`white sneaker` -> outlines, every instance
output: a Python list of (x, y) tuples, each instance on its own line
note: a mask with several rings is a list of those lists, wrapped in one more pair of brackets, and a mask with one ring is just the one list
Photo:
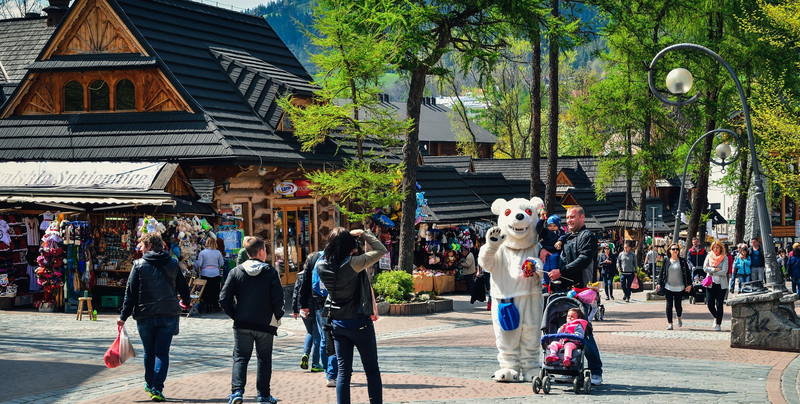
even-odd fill
[(326, 383), (326, 387), (336, 387), (336, 380), (334, 379), (327, 379)]
[(721, 329), (720, 325), (715, 325), (714, 329), (716, 330), (714, 331), (721, 331)]
[(673, 324), (668, 324), (668, 327), (665, 329), (669, 330), (673, 330)]
[(591, 384), (597, 386), (597, 385), (601, 385), (603, 383), (603, 379), (602, 376), (598, 375), (592, 375), (591, 378)]

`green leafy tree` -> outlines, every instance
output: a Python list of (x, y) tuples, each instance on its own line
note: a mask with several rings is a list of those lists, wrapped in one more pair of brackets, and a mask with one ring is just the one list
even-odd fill
[(406, 165), (402, 183), (405, 197), (400, 227), (400, 250), (399, 265), (401, 269), (410, 271), (413, 266), (412, 258), (414, 238), (416, 164), (419, 154), (419, 119), (422, 98), (428, 77), (448, 74), (448, 69), (439, 64), (443, 56), (451, 52), (458, 56), (460, 66), (465, 70), (469, 65), (480, 71), (489, 70), (499, 58), (499, 51), (504, 48), (510, 21), (525, 18), (533, 2), (508, 0), (498, 1), (472, 0), (435, 0), (424, 2), (393, 3), (394, 10), (401, 16), (405, 24), (398, 24), (395, 30), (403, 46), (398, 56), (397, 68), (409, 78), (409, 90), (407, 100), (407, 115), (412, 124), (406, 135), (403, 151), (403, 160)]
[[(386, 34), (388, 26), (396, 23), (396, 17), (368, 4), (331, 0), (321, 0), (315, 10), (314, 33), (311, 38), (312, 42), (321, 52), (310, 57), (320, 71), (316, 83), (321, 87), (312, 103), (299, 102), (288, 96), (279, 102), (290, 116), (295, 126), (295, 135), (300, 141), (304, 150), (309, 151), (333, 137), (341, 146), (355, 150), (355, 158), (345, 162), (344, 167), (307, 173), (312, 188), (316, 194), (336, 201), (343, 213), (353, 221), (362, 221), (370, 215), (374, 209), (399, 202), (403, 195), (397, 187), (401, 165), (387, 163), (386, 147), (397, 146), (408, 127), (407, 121), (399, 120), (378, 101), (379, 79), (392, 66), (388, 64), (393, 58), (399, 46), (395, 38)], [(348, 23), (353, 17), (361, 22), (357, 25)]]

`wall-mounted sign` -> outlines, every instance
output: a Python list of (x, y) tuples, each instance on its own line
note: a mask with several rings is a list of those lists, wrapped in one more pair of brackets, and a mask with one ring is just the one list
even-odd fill
[(298, 188), (292, 181), (282, 181), (275, 186), (275, 193), (285, 196), (293, 196), (297, 192)]
[(307, 180), (298, 180), (292, 181), (286, 180), (288, 181), (282, 181), (276, 185), (274, 189), (275, 193), (276, 193), (285, 197), (305, 197), (310, 196), (312, 192), (310, 188), (311, 182)]
[(299, 197), (303, 197), (311, 195), (312, 190), (311, 192), (310, 186), (311, 182), (306, 180), (298, 180), (294, 181), (294, 183), (297, 187), (297, 189), (295, 193), (295, 196)]

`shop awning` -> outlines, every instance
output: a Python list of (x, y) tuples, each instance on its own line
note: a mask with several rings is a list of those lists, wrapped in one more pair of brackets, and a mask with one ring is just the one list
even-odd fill
[(6, 190), (0, 189), (0, 204), (7, 206), (26, 206), (37, 205), (67, 209), (77, 211), (97, 211), (142, 206), (175, 206), (176, 202), (171, 195), (161, 192), (154, 195), (125, 195), (109, 194), (100, 192), (89, 195), (78, 193), (70, 193), (66, 191), (62, 194), (28, 192), (20, 193), (10, 192)]
[(14, 203), (59, 204), (88, 204), (111, 205), (153, 205), (158, 206), (165, 205), (175, 205), (175, 201), (170, 198), (128, 198), (108, 197), (98, 196), (94, 197), (88, 196), (66, 196), (62, 197), (52, 196), (19, 196), (12, 195), (8, 196), (0, 196), (0, 202)]
[(37, 162), (0, 162), (0, 204), (9, 207), (37, 205), (70, 209), (78, 211), (101, 211), (134, 208), (142, 206), (175, 208), (176, 206), (191, 205), (192, 211), (203, 211), (211, 209), (205, 204), (198, 204), (187, 199), (178, 199), (173, 191), (179, 188), (179, 194), (191, 196), (196, 195), (177, 164), (161, 162), (82, 162), (41, 161)]

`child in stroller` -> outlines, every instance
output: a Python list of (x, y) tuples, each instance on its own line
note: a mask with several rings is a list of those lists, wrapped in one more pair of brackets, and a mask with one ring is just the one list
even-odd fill
[[(562, 334), (562, 338), (555, 340), (548, 345), (549, 353), (545, 360), (548, 365), (555, 365), (559, 360), (558, 352), (563, 348), (563, 359), (562, 363), (565, 368), (569, 368), (572, 361), (572, 355), (577, 346), (576, 343), (581, 344), (588, 322), (583, 319), (583, 314), (579, 308), (572, 308), (568, 310), (567, 318), (567, 322), (558, 329), (558, 334)], [(574, 336), (579, 338), (572, 338)]]
[[(591, 323), (584, 321), (586, 308), (582, 302), (575, 298), (559, 295), (551, 295), (549, 299), (543, 315), (542, 326), (543, 335), (541, 339), (543, 363), (538, 376), (533, 379), (533, 391), (538, 394), (540, 390), (549, 395), (554, 375), (560, 375), (571, 376), (575, 393), (583, 392), (589, 394), (591, 387), (591, 372), (586, 366), (583, 344), (583, 336), (591, 333)], [(576, 335), (577, 328), (575, 319), (581, 319), (578, 323), (583, 330), (582, 335)], [(560, 345), (566, 348), (564, 353), (553, 350)], [(552, 358), (555, 351), (555, 359)]]
[(705, 301), (705, 288), (702, 284), (703, 280), (706, 276), (706, 274), (702, 267), (694, 267), (692, 274), (692, 287), (689, 298), (689, 304), (702, 303)]

